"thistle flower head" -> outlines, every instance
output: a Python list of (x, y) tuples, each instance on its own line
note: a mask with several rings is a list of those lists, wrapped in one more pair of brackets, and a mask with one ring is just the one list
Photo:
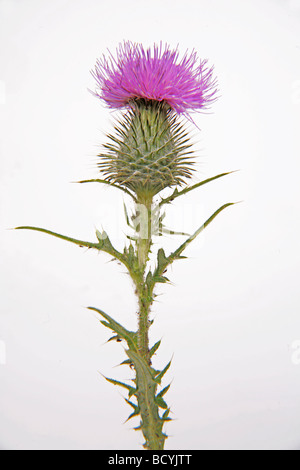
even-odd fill
[(107, 59), (104, 54), (97, 62), (95, 68), (92, 72), (97, 84), (95, 95), (106, 102), (110, 108), (120, 108), (125, 107), (133, 100), (141, 98), (147, 100), (164, 101), (177, 113), (187, 115), (191, 112), (207, 108), (216, 98), (216, 81), (213, 77), (213, 68), (207, 68), (207, 60), (199, 60), (196, 52), (186, 53), (179, 61), (179, 53), (177, 49), (171, 50), (168, 45), (154, 45), (153, 48), (144, 49), (142, 45), (130, 42), (123, 42), (117, 50), (116, 58), (110, 53)]

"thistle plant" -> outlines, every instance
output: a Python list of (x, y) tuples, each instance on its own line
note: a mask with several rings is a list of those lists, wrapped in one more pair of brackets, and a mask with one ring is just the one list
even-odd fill
[[(161, 44), (147, 50), (140, 44), (125, 42), (116, 50), (116, 56), (110, 53), (98, 60), (92, 74), (96, 82), (94, 95), (112, 109), (119, 109), (121, 116), (100, 152), (98, 165), (101, 178), (80, 181), (80, 183), (96, 182), (114, 187), (130, 196), (132, 204), (131, 212), (125, 207), (126, 221), (131, 231), (127, 238), (124, 249), (120, 251), (114, 247), (105, 231), (96, 231), (96, 241), (90, 242), (76, 239), (43, 228), (28, 226), (17, 227), (46, 233), (78, 245), (107, 253), (125, 267), (132, 280), (138, 307), (136, 331), (130, 331), (98, 307), (87, 307), (99, 314), (100, 322), (114, 333), (110, 340), (123, 341), (126, 345), (126, 357), (121, 364), (129, 366), (135, 372), (131, 383), (121, 382), (112, 378), (105, 378), (110, 382), (125, 389), (128, 394), (126, 401), (132, 410), (128, 418), (140, 416), (140, 424), (137, 429), (142, 431), (145, 441), (144, 448), (150, 450), (163, 450), (166, 437), (164, 430), (165, 423), (170, 420), (170, 410), (165, 398), (170, 385), (162, 386), (162, 379), (171, 365), (171, 361), (158, 371), (153, 365), (153, 357), (160, 345), (160, 341), (149, 345), (149, 329), (152, 325), (151, 308), (156, 296), (156, 284), (169, 282), (166, 273), (173, 262), (185, 258), (184, 251), (195, 238), (226, 208), (235, 203), (226, 203), (219, 208), (191, 235), (185, 235), (184, 241), (172, 252), (166, 254), (163, 248), (154, 249), (153, 237), (177, 232), (167, 230), (163, 222), (166, 206), (180, 197), (231, 172), (219, 174), (192, 185), (187, 184), (194, 173), (194, 158), (191, 140), (185, 126), (186, 119), (191, 120), (191, 112), (206, 110), (216, 99), (217, 87), (212, 68), (208, 67), (206, 60), (200, 60), (195, 52), (187, 53), (180, 60), (179, 52)], [(170, 189), (169, 196), (161, 197), (161, 191)], [(151, 261), (155, 261), (155, 267), (150, 267)]]

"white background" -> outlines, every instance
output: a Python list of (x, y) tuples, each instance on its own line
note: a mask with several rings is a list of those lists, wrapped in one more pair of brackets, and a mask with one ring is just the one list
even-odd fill
[[(117, 248), (122, 249), (126, 230), (123, 220), (123, 194), (107, 186), (70, 184), (79, 179), (97, 177), (97, 154), (113, 121), (112, 113), (86, 90), (95, 88), (90, 72), (96, 60), (107, 48), (114, 51), (120, 41), (131, 40), (149, 46), (161, 40), (183, 51), (195, 48), (201, 58), (208, 58), (218, 77), (220, 96), (211, 113), (192, 116), (201, 131), (188, 123), (195, 144), (198, 166), (197, 181), (224, 171), (241, 170), (183, 197), (170, 208), (169, 221), (172, 228), (193, 231), (224, 202), (244, 201), (222, 213), (187, 252), (189, 260), (177, 262), (167, 274), (174, 284), (161, 286), (153, 311), (152, 342), (163, 338), (154, 366), (161, 367), (173, 356), (173, 362), (164, 383), (173, 382), (166, 398), (175, 420), (168, 425), (167, 449), (300, 449), (300, 351), (299, 234), (300, 0), (184, 0), (121, 1), (83, 0), (0, 0), (0, 117), (1, 121), (0, 202), (1, 315), (0, 320), (0, 447), (4, 449), (140, 449), (144, 438), (131, 428), (138, 422), (123, 423), (130, 412), (121, 390), (106, 382), (99, 373), (121, 380), (132, 377), (128, 368), (114, 366), (126, 358), (121, 343), (105, 343), (110, 334), (86, 306), (98, 306), (129, 328), (136, 328), (136, 306), (132, 286), (124, 270), (105, 255), (87, 251), (40, 233), (7, 230), (21, 224), (41, 226), (78, 238), (95, 241), (95, 228), (106, 228)], [(164, 241), (167, 252), (183, 240), (170, 237)]]

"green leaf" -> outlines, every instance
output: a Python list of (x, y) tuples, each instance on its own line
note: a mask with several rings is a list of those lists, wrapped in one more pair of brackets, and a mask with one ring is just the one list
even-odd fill
[(155, 398), (155, 401), (158, 406), (163, 409), (167, 409), (168, 407), (168, 406), (162, 397), (157, 395)]
[(81, 247), (83, 247), (99, 249), (99, 244), (76, 239), (74, 238), (63, 235), (49, 230), (37, 227), (29, 226), (20, 226), (15, 228), (17, 230), (23, 229), (37, 231), (48, 234), (53, 236), (75, 244)]
[(121, 253), (117, 252), (114, 248), (108, 236), (107, 232), (103, 231), (101, 232), (97, 230), (96, 231), (96, 235), (98, 239), (99, 243), (100, 249), (107, 252), (112, 255), (116, 258), (122, 260), (123, 259)]
[(139, 406), (138, 408), (138, 405), (135, 404), (129, 400), (125, 398), (125, 400), (134, 410), (138, 410)]
[(127, 359), (123, 361), (119, 364), (122, 365), (133, 365), (132, 361), (129, 359)]
[(149, 352), (150, 358), (153, 356), (159, 347), (161, 343), (161, 340), (160, 340), (156, 342), (151, 348)]
[(114, 385), (117, 385), (124, 388), (128, 390), (129, 397), (135, 394), (136, 393), (136, 389), (133, 387), (127, 384), (114, 379), (110, 378), (104, 376), (104, 377), (106, 380)]
[(125, 398), (125, 401), (134, 409), (133, 413), (131, 413), (125, 422), (125, 423), (131, 419), (132, 418), (139, 415), (140, 414), (140, 410), (139, 406), (133, 403), (129, 400)]
[[(139, 415), (140, 414), (139, 411), (133, 411), (135, 412), (131, 413), (125, 422), (125, 423), (131, 419), (132, 418)], [(141, 426), (133, 428), (136, 430), (140, 430), (141, 428)]]
[(168, 278), (164, 276), (155, 276), (153, 279), (155, 283), (163, 283), (170, 282)]
[(135, 202), (137, 202), (136, 198), (133, 193), (126, 188), (119, 185), (113, 183), (109, 181), (101, 179), (90, 179), (86, 180), (82, 180), (77, 182), (78, 183), (93, 183), (93, 182), (105, 184), (121, 190), (132, 197)]
[(212, 214), (212, 216), (208, 218), (200, 228), (192, 235), (176, 250), (169, 256), (169, 260), (173, 261), (174, 259), (178, 259), (178, 257), (181, 257), (181, 254), (184, 250), (201, 232), (214, 220), (216, 216), (226, 208), (232, 205), (237, 204), (235, 203), (227, 203), (222, 206)]
[[(114, 340), (118, 342), (122, 340), (121, 339), (119, 335), (115, 335), (113, 336), (107, 340), (107, 343)], [(102, 324), (105, 322), (101, 322)], [(104, 325), (107, 326), (107, 325), (108, 324)]]
[(159, 384), (161, 383), (161, 380), (169, 368), (171, 364), (171, 361), (169, 361), (169, 362), (162, 371), (159, 372), (158, 375), (156, 375), (154, 380)]
[(146, 277), (146, 283), (148, 287), (151, 287), (153, 280), (153, 276), (151, 271), (149, 271)]
[(133, 246), (130, 242), (128, 249), (125, 246), (123, 256), (125, 259), (127, 264), (131, 271), (133, 271), (137, 269), (138, 265), (137, 256), (135, 255), (135, 251)]
[(160, 201), (159, 206), (172, 202), (174, 199), (191, 191), (199, 187), (204, 185), (217, 179), (235, 172), (239, 170), (235, 170), (233, 171), (232, 171), (220, 174), (213, 177), (211, 177), (200, 182), (195, 184), (195, 185), (188, 187), (180, 191), (177, 190), (177, 187), (174, 191), (170, 196)]
[(237, 203), (227, 203), (222, 206), (212, 214), (212, 216), (207, 219), (202, 226), (183, 243), (172, 253), (167, 257), (166, 257), (164, 252), (161, 248), (158, 252), (158, 264), (155, 270), (153, 275), (154, 279), (161, 276), (165, 270), (173, 261), (186, 258), (185, 256), (182, 256), (182, 253), (185, 249), (204, 229), (214, 220), (216, 216), (226, 208)]
[(107, 314), (101, 310), (97, 308), (92, 307), (88, 307), (88, 309), (95, 311), (100, 314), (100, 315), (106, 319), (107, 323), (102, 320), (101, 321), (105, 326), (111, 329), (120, 337), (124, 339), (127, 343), (129, 348), (135, 350), (133, 351), (137, 351), (137, 333), (135, 332), (129, 331)]
[(169, 385), (165, 387), (158, 393), (157, 397), (161, 396), (159, 397), (161, 397), (165, 395), (169, 389), (171, 384), (169, 384)]
[(97, 230), (96, 235), (99, 241), (96, 243), (80, 240), (67, 236), (45, 229), (37, 227), (29, 226), (20, 226), (15, 228), (17, 230), (23, 229), (36, 231), (48, 234), (63, 240), (70, 242), (79, 246), (79, 247), (83, 247), (95, 249), (106, 252), (126, 266), (129, 272), (131, 269), (125, 257), (113, 247), (108, 236), (104, 230), (102, 233)]
[(165, 256), (165, 253), (163, 249), (161, 247), (158, 251), (157, 255), (158, 267), (159, 271), (161, 271), (165, 269), (165, 268), (168, 264), (169, 263), (169, 259)]
[(162, 418), (162, 420), (165, 421), (171, 421), (172, 419), (168, 417), (170, 410), (170, 408), (169, 408), (163, 413)]

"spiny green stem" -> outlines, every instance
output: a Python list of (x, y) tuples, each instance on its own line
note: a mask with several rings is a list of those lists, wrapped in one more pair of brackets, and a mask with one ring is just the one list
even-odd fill
[(138, 354), (130, 350), (126, 352), (134, 365), (136, 372), (137, 397), (141, 418), (141, 429), (145, 438), (145, 448), (148, 450), (163, 450), (166, 436), (163, 434), (162, 429), (164, 421), (159, 415), (159, 408), (155, 400), (157, 384), (153, 377), (151, 369), (143, 358)]
[(151, 302), (149, 302), (145, 280), (145, 275), (146, 265), (149, 258), (149, 254), (152, 242), (151, 237), (151, 220), (152, 196), (143, 198), (139, 197), (138, 201), (139, 221), (139, 231), (137, 231), (137, 240), (136, 245), (137, 257), (140, 275), (139, 281), (136, 285), (136, 293), (138, 297), (139, 312), (138, 329), (138, 344), (140, 353), (147, 363), (150, 363), (149, 350), (149, 339), (148, 335), (149, 327), (149, 313)]
[[(43, 232), (83, 247), (91, 248), (106, 252), (126, 266), (135, 285), (139, 308), (138, 323), (138, 332), (129, 331), (104, 312), (98, 309), (90, 307), (89, 308), (98, 312), (104, 319), (101, 323), (116, 333), (116, 338), (124, 339), (128, 346), (127, 354), (129, 363), (133, 365), (136, 372), (135, 387), (130, 386), (114, 379), (106, 378), (109, 382), (127, 389), (130, 398), (133, 394), (137, 400), (137, 405), (126, 399), (129, 404), (135, 409), (129, 418), (140, 414), (141, 418), (140, 428), (145, 438), (145, 448), (149, 450), (163, 450), (166, 436), (163, 432), (163, 425), (168, 419), (169, 409), (162, 396), (168, 388), (167, 387), (157, 394), (157, 387), (169, 367), (170, 363), (161, 371), (157, 371), (151, 367), (151, 357), (161, 342), (157, 342), (150, 350), (149, 345), (149, 328), (151, 323), (149, 319), (150, 308), (153, 301), (153, 291), (157, 282), (167, 282), (163, 275), (166, 268), (174, 261), (181, 258), (182, 253), (185, 249), (214, 219), (218, 214), (233, 203), (224, 204), (207, 219), (202, 226), (172, 253), (167, 257), (162, 248), (158, 250), (157, 259), (157, 266), (153, 274), (149, 271), (146, 276), (146, 269), (152, 242), (151, 231), (152, 212), (152, 197), (137, 198), (138, 202), (137, 209), (140, 213), (140, 224), (146, 224), (142, 231), (137, 229), (135, 253), (132, 246), (121, 253), (114, 248), (109, 238), (105, 232), (96, 231), (97, 243), (89, 242), (65, 236), (42, 228), (27, 226), (16, 227), (19, 229), (28, 229)], [(163, 416), (159, 415), (159, 408), (165, 409)]]
[[(125, 340), (128, 347), (126, 353), (129, 359), (121, 363), (133, 365), (136, 372), (135, 387), (111, 378), (105, 377), (112, 384), (125, 388), (128, 392), (128, 398), (124, 400), (135, 410), (131, 414), (128, 419), (140, 415), (141, 419), (140, 425), (137, 429), (141, 429), (145, 438), (145, 443), (144, 447), (149, 450), (162, 450), (167, 436), (161, 431), (165, 422), (171, 419), (168, 417), (169, 409), (163, 398), (169, 387), (169, 385), (156, 394), (157, 388), (170, 365), (170, 361), (163, 370), (158, 371), (151, 367), (142, 356), (138, 348), (138, 340), (136, 332), (130, 331), (107, 314), (102, 310), (92, 307), (88, 308), (97, 312), (105, 320), (100, 320), (103, 325), (117, 334), (117, 338)], [(150, 356), (154, 355), (160, 344), (160, 340), (150, 349)], [(138, 403), (137, 405), (129, 399), (133, 396), (136, 398)], [(159, 408), (166, 410), (161, 417), (159, 413)]]
[(152, 208), (152, 198), (151, 196), (147, 198), (139, 198), (138, 200), (137, 211), (139, 214), (138, 218), (139, 222), (137, 236), (137, 254), (140, 271), (144, 273), (149, 256), (149, 254), (152, 242), (151, 232)]
[(138, 197), (138, 203), (139, 219), (140, 225), (137, 231), (136, 252), (140, 276), (139, 280), (136, 284), (136, 294), (138, 298), (139, 311), (138, 316), (138, 354), (130, 350), (127, 353), (134, 365), (136, 372), (136, 382), (137, 390), (136, 395), (141, 417), (141, 429), (145, 438), (145, 447), (149, 450), (162, 450), (164, 447), (165, 436), (162, 431), (164, 422), (159, 415), (159, 408), (156, 402), (156, 392), (157, 384), (154, 379), (151, 367), (150, 351), (149, 344), (149, 329), (150, 325), (149, 316), (152, 300), (149, 296), (145, 273), (152, 242), (151, 232), (152, 206), (152, 196), (146, 197)]
[(150, 320), (149, 322), (150, 305), (146, 297), (146, 290), (143, 285), (143, 287), (139, 293), (139, 308), (138, 331), (138, 345), (139, 351), (141, 355), (145, 360), (150, 365), (149, 344), (149, 332)]

